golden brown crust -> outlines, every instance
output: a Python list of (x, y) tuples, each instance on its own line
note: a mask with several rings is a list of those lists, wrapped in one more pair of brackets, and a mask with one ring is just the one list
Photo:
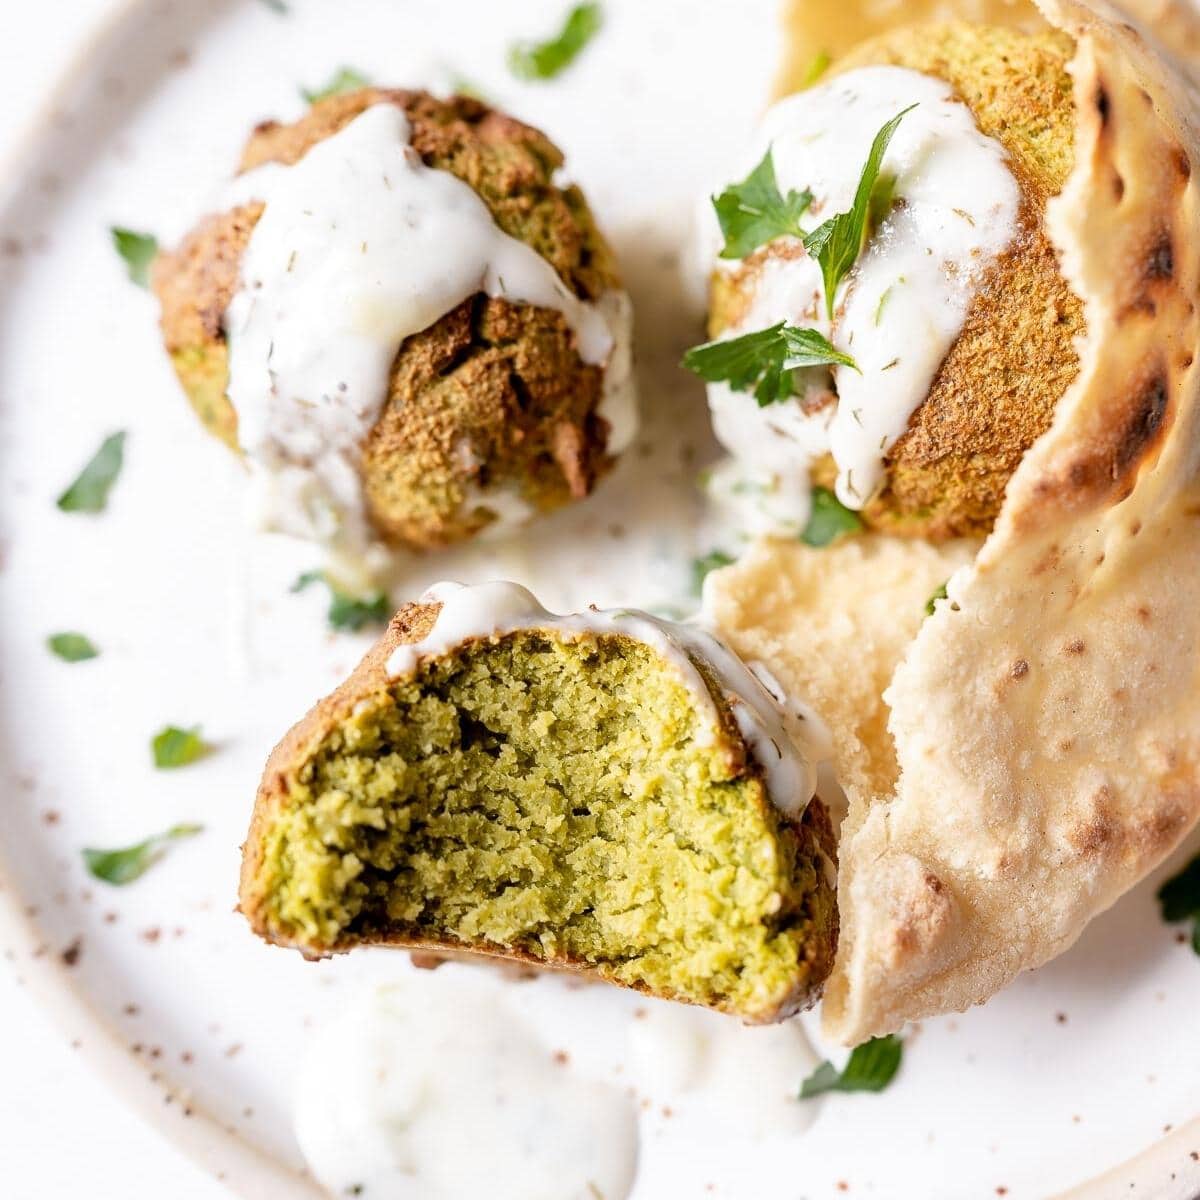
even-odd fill
[[(269, 918), (261, 883), (265, 839), (278, 811), (288, 803), (289, 779), (299, 765), (311, 759), (320, 743), (360, 704), (377, 698), (389, 688), (387, 661), (398, 646), (422, 640), (432, 628), (440, 606), (408, 603), (395, 614), (384, 633), (346, 680), (328, 696), (319, 702), (288, 732), (271, 753), (261, 779), (243, 855), (238, 906), (256, 934), (268, 942), (300, 950), (308, 957), (319, 958), (365, 945), (386, 946), (418, 952), (426, 966), (446, 957), (468, 957), (500, 960), (533, 968), (570, 971), (595, 980), (601, 978), (596, 966), (564, 954), (545, 960), (518, 948), (506, 948), (487, 943), (467, 947), (459, 940), (418, 937), (404, 931), (367, 939), (354, 937), (320, 949), (281, 932)], [(820, 866), (822, 855), (836, 868), (837, 845), (828, 810), (820, 797), (812, 798), (799, 822), (791, 823), (799, 839), (798, 859), (819, 864), (817, 890), (833, 911), (830, 934), (807, 941), (797, 965), (794, 987), (768, 1010), (737, 1013), (750, 1023), (779, 1021), (815, 1003), (833, 966), (837, 946), (838, 928), (831, 883)], [(762, 778), (762, 768), (749, 754), (719, 689), (715, 691), (732, 767)], [(687, 1002), (689, 997), (674, 994), (660, 997)]]
[[(1074, 342), (1084, 331), (1082, 307), (1062, 277), (1055, 252), (1042, 228), (1046, 200), (1060, 189), (1071, 161), (1070, 39), (1056, 32), (1027, 37), (1007, 30), (943, 23), (897, 29), (877, 36), (841, 58), (832, 70), (842, 72), (866, 65), (899, 65), (944, 79), (970, 108), (981, 131), (1004, 144), (1023, 196), (1018, 233), (1010, 247), (987, 271), (960, 333), (905, 431), (884, 456), (885, 484), (862, 510), (866, 523), (885, 532), (939, 540), (986, 534), (1000, 509), (1007, 483), (1029, 446), (1049, 427), (1056, 403), (1079, 371)], [(739, 318), (765, 259), (803, 253), (796, 244), (774, 243), (753, 254), (736, 272), (716, 274), (711, 306), (713, 335)], [(814, 467), (814, 482), (832, 487), (837, 466), (828, 455)]]
[(1056, 254), (1042, 229), (1046, 201), (1060, 190), (1071, 164), (1071, 92), (1066, 67), (1073, 49), (1070, 39), (1057, 31), (1023, 38), (1008, 31), (949, 24), (902, 29), (865, 44), (837, 65), (838, 71), (869, 63), (906, 66), (945, 79), (972, 110), (980, 131), (1004, 144), (1023, 195), (1018, 236), (988, 272), (959, 335), (907, 429), (885, 456), (886, 485), (863, 510), (868, 523), (886, 532), (924, 536), (935, 540), (988, 533), (1000, 509), (1008, 480), (1033, 442), (1049, 427), (1056, 403), (1079, 372), (1075, 342), (1084, 332), (1082, 306), (1063, 279)]
[[(549, 510), (588, 494), (610, 465), (607, 424), (596, 414), (602, 397), (603, 370), (579, 359), (573, 334), (560, 312), (489, 298), (481, 292), (402, 345), (394, 364), (387, 401), (364, 447), (362, 474), (368, 512), (383, 541), (422, 549), (470, 537), (495, 519), (485, 502), (463, 504), (478, 489), (496, 489), (520, 498), (534, 510)], [(442, 101), (421, 92), (369, 88), (321, 101), (296, 123), (263, 122), (250, 137), (240, 164), (243, 171), (271, 162), (290, 164), (374, 103), (390, 102), (402, 107), (412, 127), (412, 144), (428, 164), (450, 171), (476, 189), (500, 227), (544, 256), (576, 295), (591, 302), (619, 285), (615, 264), (577, 188), (556, 186), (553, 177), (563, 160), (557, 148), (537, 130), (464, 96)], [(263, 205), (249, 204), (205, 219), (174, 252), (164, 252), (155, 265), (153, 286), (161, 304), (164, 342), (188, 397), (209, 430), (236, 450), (236, 415), (226, 396), (229, 361), (221, 319), (238, 283), (240, 260)]]

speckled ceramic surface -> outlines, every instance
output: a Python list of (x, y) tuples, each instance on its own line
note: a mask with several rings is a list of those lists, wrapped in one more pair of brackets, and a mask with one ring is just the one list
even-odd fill
[[(689, 226), (697, 198), (717, 181), (770, 90), (776, 35), (774, 4), (699, 0), (611, 1), (607, 29), (574, 71), (548, 87), (513, 82), (503, 65), (512, 38), (552, 26), (560, 7), (549, 0), (502, 6), (479, 0), (290, 0), (286, 14), (259, 0), (148, 1), (127, 6), (87, 51), (0, 187), (0, 480), (4, 523), (0, 605), (0, 755), (5, 801), (0, 847), (5, 862), (1, 946), (111, 1084), (245, 1196), (315, 1196), (291, 1134), (292, 1085), (308, 1039), (365, 985), (409, 969), (401, 956), (377, 952), (317, 965), (256, 943), (233, 910), (238, 855), (259, 771), (273, 740), (356, 662), (368, 639), (326, 632), (321, 597), (287, 590), (314, 551), (246, 530), (241, 469), (195, 425), (158, 345), (153, 300), (129, 283), (107, 237), (113, 223), (176, 237), (218, 192), (253, 121), (302, 112), (298, 86), (319, 84), (344, 62), (383, 82), (445, 88), (460, 75), (558, 140), (617, 248), (637, 307), (639, 375), (646, 417), (641, 443), (594, 498), (512, 542), (406, 564), (396, 600), (439, 578), (513, 577), (534, 587), (551, 607), (626, 603), (688, 609), (691, 557), (708, 550), (694, 477), (711, 452), (701, 391), (674, 366), (701, 326), (688, 279)], [(1081, 1195), (1190, 1198), (1199, 1192), (1200, 961), (1158, 917), (1152, 878), (1091, 927), (1073, 950), (976, 1011), (910, 1030), (903, 1074), (885, 1094), (828, 1100), (807, 1132), (766, 1145), (712, 1140), (660, 1121), (645, 1128), (636, 1200), (702, 1196), (1043, 1197), (1082, 1187)], [(633, 999), (549, 980), (521, 987), (563, 1041), (601, 1039), (628, 1020)], [(79, 848), (125, 844), (184, 819), (207, 827), (133, 886), (115, 890), (86, 876)], [(103, 516), (62, 515), (53, 500), (107, 432), (127, 429), (126, 466)], [(215, 752), (184, 771), (154, 771), (148, 739), (167, 722), (201, 725)], [(44, 636), (60, 629), (82, 629), (103, 649), (98, 660), (69, 666), (46, 653)], [(1197, 848), (1194, 838), (1162, 873), (1174, 870)]]

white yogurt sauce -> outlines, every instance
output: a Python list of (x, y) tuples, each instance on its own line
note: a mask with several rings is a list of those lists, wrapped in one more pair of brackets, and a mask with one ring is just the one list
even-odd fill
[(266, 202), (241, 261), (241, 285), (223, 317), (230, 350), (229, 395), (238, 416), (238, 438), (259, 478), (265, 526), (362, 555), (372, 543), (358, 473), (361, 444), (384, 406), (390, 370), (403, 339), (428, 327), (477, 291), (559, 311), (570, 326), (583, 362), (608, 366), (599, 414), (611, 423), (608, 450), (615, 453), (628, 444), (637, 428), (629, 365), (630, 320), (628, 298), (616, 293), (593, 305), (578, 299), (539, 253), (501, 230), (474, 189), (447, 171), (427, 167), (409, 143), (411, 130), (403, 110), (387, 102), (372, 106), (334, 135), (314, 146), (293, 166), (268, 165), (236, 180), (226, 203)]
[(749, 751), (763, 769), (770, 799), (786, 816), (798, 818), (815, 792), (818, 763), (830, 753), (829, 737), (816, 715), (785, 698), (777, 682), (755, 663), (748, 666), (713, 634), (699, 625), (667, 621), (634, 609), (594, 610), (561, 616), (547, 611), (528, 590), (512, 582), (495, 581), (472, 586), (449, 582), (436, 584), (420, 598), (422, 603), (442, 605), (432, 629), (421, 641), (396, 647), (387, 663), (389, 677), (413, 676), (424, 659), (437, 657), (472, 639), (494, 639), (517, 630), (544, 629), (565, 640), (596, 634), (622, 635), (651, 646), (677, 672), (703, 708), (712, 714), (712, 725), (699, 736), (715, 738), (718, 714), (708, 687), (692, 659), (706, 662), (719, 682)]
[(365, 993), (318, 1035), (308, 1051), (298, 1079), (294, 1118), (297, 1139), (314, 1175), (333, 1195), (359, 1194), (372, 1200), (454, 1200), (484, 1196), (495, 1200), (624, 1200), (632, 1188), (638, 1158), (637, 1112), (627, 1092), (590, 1078), (546, 1044), (513, 1002), (515, 996), (492, 977), (471, 978), (466, 970), (444, 967), (435, 972), (413, 972)]
[[(829, 322), (819, 265), (806, 254), (769, 260), (759, 274), (747, 312), (726, 338), (785, 321), (817, 329), (856, 361), (862, 373), (843, 367), (798, 371), (798, 396), (760, 409), (750, 393), (735, 393), (722, 383), (708, 386), (716, 436), (742, 466), (737, 478), (716, 475), (714, 493), (752, 514), (756, 531), (798, 532), (809, 519), (809, 464), (828, 451), (838, 466), (837, 496), (848, 508), (861, 509), (882, 480), (883, 456), (904, 430), (961, 329), (983, 273), (1016, 235), (1021, 195), (1001, 144), (979, 132), (971, 113), (945, 82), (902, 67), (863, 67), (780, 101), (766, 115), (746, 170), (771, 147), (780, 191), (809, 188), (815, 197), (806, 228), (849, 209), (873, 139), (884, 124), (912, 104), (890, 142), (881, 174), (894, 176), (896, 203), (837, 292), (834, 321)], [(838, 401), (818, 409), (813, 403), (833, 377)], [(738, 266), (718, 260), (720, 270)]]
[(720, 1145), (738, 1145), (801, 1133), (813, 1122), (821, 1106), (798, 1100), (799, 1086), (819, 1062), (798, 1019), (767, 1026), (748, 1026), (717, 1013), (661, 1001), (646, 1001), (629, 1027), (629, 1070), (640, 1094), (650, 1099), (654, 1110), (667, 1104), (675, 1117), (710, 1129)]

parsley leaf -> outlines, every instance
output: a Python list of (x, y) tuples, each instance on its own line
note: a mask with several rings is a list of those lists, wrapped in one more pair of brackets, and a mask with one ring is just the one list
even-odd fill
[(801, 541), (814, 548), (825, 547), (840, 537), (862, 531), (863, 522), (859, 514), (841, 504), (833, 491), (817, 485), (812, 490), (812, 510), (807, 524), (800, 537)]
[(122, 467), (125, 432), (119, 432), (108, 436), (74, 481), (57, 500), (57, 507), (64, 512), (98, 513), (104, 510), (109, 492)]
[(85, 635), (77, 632), (63, 632), (47, 637), (47, 646), (59, 658), (69, 663), (84, 661), (99, 656), (99, 651)]
[(753, 391), (760, 408), (787, 399), (793, 394), (792, 368), (838, 364), (858, 370), (852, 358), (837, 350), (816, 330), (791, 326), (782, 321), (768, 328), (727, 339), (718, 339), (690, 349), (683, 357), (682, 365), (709, 382), (726, 381), (734, 391)]
[(925, 607), (925, 612), (927, 616), (933, 616), (936, 610), (936, 601), (948, 598), (947, 587), (947, 583), (945, 581), (929, 598)]
[(731, 564), (736, 561), (735, 557), (719, 549), (714, 549), (704, 556), (696, 557), (692, 562), (692, 590), (695, 595), (700, 595), (705, 579), (713, 571)]
[(371, 82), (365, 75), (351, 67), (342, 66), (321, 89), (309, 90), (301, 87), (300, 91), (304, 100), (311, 105), (315, 104), (325, 99), (370, 86)]
[(485, 91), (465, 75), (455, 74), (450, 78), (450, 89), (452, 94), (469, 98), (485, 104), (491, 103)]
[(1192, 948), (1200, 955), (1200, 855), (1197, 855), (1183, 870), (1162, 885), (1156, 895), (1160, 903), (1163, 920), (1171, 923), (1191, 920), (1192, 924)]
[(531, 81), (552, 79), (568, 67), (599, 31), (603, 23), (602, 5), (593, 2), (575, 5), (570, 11), (560, 32), (556, 37), (537, 43), (521, 43), (511, 47), (508, 54), (508, 68), (518, 78)]
[(805, 236), (804, 243), (810, 254), (816, 258), (822, 272), (828, 317), (833, 318), (836, 288), (858, 259), (869, 232), (869, 220), (883, 159), (891, 139), (901, 121), (916, 105), (911, 105), (889, 121), (876, 134), (859, 181), (851, 209), (831, 217)]
[(719, 257), (740, 260), (762, 245), (782, 236), (804, 237), (799, 221), (812, 203), (813, 195), (807, 188), (802, 192), (791, 190), (785, 198), (778, 190), (772, 152), (770, 147), (760, 162), (742, 182), (730, 185), (719, 195), (711, 198), (725, 242)]
[(110, 231), (115, 249), (126, 264), (129, 277), (134, 283), (143, 288), (149, 287), (151, 265), (158, 254), (158, 245), (154, 236), (119, 227), (112, 227)]
[(378, 591), (366, 597), (358, 597), (345, 591), (324, 570), (314, 570), (303, 573), (290, 588), (293, 593), (300, 592), (312, 584), (319, 582), (325, 584), (329, 591), (330, 603), (327, 613), (328, 624), (335, 630), (356, 632), (368, 624), (382, 624), (388, 620), (392, 612), (392, 607), (386, 592)]
[(831, 64), (832, 59), (829, 53), (823, 50), (816, 53), (809, 62), (805, 70), (800, 83), (800, 90), (811, 87), (823, 77)]
[(171, 726), (167, 726), (154, 737), (151, 744), (155, 768), (172, 769), (185, 766), (204, 756), (210, 749), (209, 745), (201, 738), (199, 726), (188, 729)]
[(828, 1060), (823, 1062), (802, 1084), (798, 1098), (805, 1099), (832, 1091), (851, 1092), (865, 1091), (880, 1092), (892, 1081), (901, 1064), (903, 1044), (901, 1039), (893, 1034), (879, 1038), (875, 1038), (854, 1048), (845, 1066), (839, 1073)]
[(173, 826), (164, 832), (127, 848), (113, 850), (83, 849), (82, 854), (86, 868), (96, 878), (116, 886), (122, 886), (136, 880), (162, 857), (168, 843), (200, 833), (203, 829), (202, 824), (182, 823)]

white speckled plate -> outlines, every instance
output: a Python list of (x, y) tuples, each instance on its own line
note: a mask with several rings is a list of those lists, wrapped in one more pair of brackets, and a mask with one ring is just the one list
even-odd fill
[[(711, 452), (700, 394), (673, 366), (699, 326), (680, 264), (695, 199), (716, 180), (766, 97), (774, 65), (775, 11), (770, 0), (709, 0), (610, 0), (608, 28), (574, 71), (552, 86), (519, 85), (504, 73), (504, 49), (513, 36), (553, 25), (559, 0), (504, 4), (473, 0), (290, 0), (287, 16), (258, 0), (146, 0), (129, 6), (91, 45), (0, 189), (0, 485), (4, 520), (0, 582), (0, 756), (5, 794), (0, 945), (116, 1088), (245, 1197), (314, 1195), (290, 1132), (291, 1084), (307, 1038), (361, 985), (405, 970), (402, 957), (381, 953), (316, 965), (257, 943), (233, 911), (238, 855), (260, 767), (276, 736), (355, 662), (366, 640), (325, 632), (320, 596), (287, 592), (311, 551), (245, 531), (240, 468), (196, 427), (157, 344), (155, 304), (126, 280), (105, 232), (115, 222), (176, 238), (219, 188), (252, 121), (301, 112), (297, 85), (320, 83), (345, 62), (384, 82), (442, 87), (460, 74), (558, 139), (618, 248), (637, 308), (639, 368), (647, 419), (643, 442), (593, 500), (542, 524), (527, 540), (409, 563), (400, 592), (416, 593), (436, 577), (516, 576), (556, 607), (595, 602), (689, 605), (688, 559), (711, 548), (696, 526), (695, 467)], [(637, 1199), (865, 1196), (942, 1200), (989, 1195), (1192, 1198), (1200, 1191), (1200, 962), (1158, 918), (1151, 879), (1090, 928), (1075, 949), (977, 1011), (913, 1030), (901, 1079), (884, 1095), (832, 1099), (805, 1136), (762, 1152), (647, 1137)], [(207, 826), (131, 888), (111, 889), (84, 874), (79, 848), (126, 844), (182, 819)], [(129, 430), (126, 468), (102, 517), (61, 515), (52, 502), (107, 431)], [(165, 723), (201, 723), (216, 752), (179, 772), (153, 771), (147, 741)], [(561, 1019), (622, 1020), (630, 1000), (609, 992), (572, 993), (550, 984)], [(70, 667), (45, 652), (45, 635), (77, 627), (103, 647), (100, 659)]]

